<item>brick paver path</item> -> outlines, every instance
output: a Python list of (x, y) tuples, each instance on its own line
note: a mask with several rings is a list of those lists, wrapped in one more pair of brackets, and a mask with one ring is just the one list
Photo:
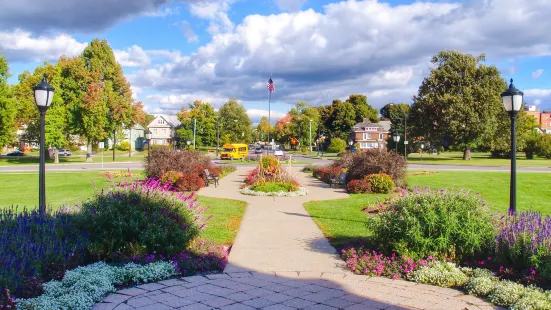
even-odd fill
[(221, 309), (236, 310), (259, 309), (279, 310), (292, 309), (367, 309), (440, 309), (444, 310), (463, 309), (495, 309), (490, 304), (456, 290), (441, 288), (404, 281), (354, 275), (346, 269), (344, 263), (302, 206), (306, 201), (344, 198), (349, 196), (341, 189), (331, 189), (326, 185), (301, 173), (296, 173), (308, 191), (308, 195), (303, 197), (256, 197), (240, 195), (238, 188), (249, 168), (242, 168), (222, 179), (218, 188), (208, 187), (201, 190), (200, 195), (243, 200), (249, 204), (230, 254), (228, 264), (223, 274), (188, 277), (147, 284), (119, 291), (106, 297), (104, 301), (94, 306), (94, 310), (129, 309)]

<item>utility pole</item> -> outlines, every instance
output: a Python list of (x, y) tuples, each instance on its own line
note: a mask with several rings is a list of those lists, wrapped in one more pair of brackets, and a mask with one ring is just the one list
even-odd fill
[(196, 118), (194, 118), (194, 122), (193, 137), (193, 144), (195, 150), (196, 148)]

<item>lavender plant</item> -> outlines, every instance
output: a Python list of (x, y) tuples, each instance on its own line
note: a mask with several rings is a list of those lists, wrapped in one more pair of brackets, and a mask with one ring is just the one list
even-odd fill
[(73, 218), (69, 215), (58, 213), (50, 213), (42, 215), (36, 211), (22, 210), (12, 207), (0, 211), (0, 286), (9, 288), (16, 297), (29, 297), (41, 293), (39, 276), (48, 279), (48, 275), (43, 273), (53, 264), (61, 264), (67, 267), (75, 266), (84, 260), (86, 253), (86, 236), (76, 232)]
[(496, 248), (496, 257), (502, 264), (520, 269), (527, 269), (533, 266), (544, 278), (551, 279), (551, 216), (542, 216), (540, 212), (529, 211), (514, 215), (503, 216), (500, 220), (499, 232), (495, 238)]

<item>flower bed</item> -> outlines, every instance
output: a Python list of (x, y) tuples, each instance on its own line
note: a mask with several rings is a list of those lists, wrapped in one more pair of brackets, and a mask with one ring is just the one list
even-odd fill
[(376, 215), (368, 215), (367, 227), (371, 234), (368, 240), (369, 248), (347, 248), (341, 252), (352, 272), (370, 276), (384, 276), (395, 279), (402, 278), (420, 283), (462, 289), (470, 294), (486, 298), (494, 304), (515, 309), (551, 309), (551, 292), (541, 289), (551, 287), (551, 217), (534, 212), (528, 212), (497, 217), (489, 213), (482, 199), (466, 191), (454, 190), (431, 191), (427, 188), (416, 188), (411, 192), (404, 191), (400, 197), (395, 197), (385, 203), (389, 206)]
[(294, 196), (302, 196), (307, 194), (306, 189), (300, 185), (298, 181), (287, 172), (286, 170), (282, 169), (281, 164), (278, 158), (274, 156), (265, 156), (260, 159), (259, 166), (248, 173), (241, 188), (240, 192), (245, 195), (262, 196), (274, 196), (281, 197), (285, 196), (289, 197)]
[[(54, 213), (41, 214), (13, 209), (4, 210), (0, 214), (0, 261), (4, 268), (0, 269), (0, 309), (11, 307), (16, 296), (19, 309), (87, 309), (117, 286), (158, 280), (174, 275), (186, 276), (198, 273), (223, 271), (227, 260), (227, 249), (196, 239), (209, 219), (201, 216), (206, 209), (199, 204), (193, 193), (187, 194), (172, 191), (170, 185), (154, 179), (113, 184), (110, 189), (99, 191), (96, 196), (76, 206)], [(72, 268), (86, 264), (93, 264), (87, 267)]]

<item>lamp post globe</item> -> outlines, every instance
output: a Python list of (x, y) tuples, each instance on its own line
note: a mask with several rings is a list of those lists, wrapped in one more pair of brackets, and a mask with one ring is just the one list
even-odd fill
[(397, 155), (397, 150), (398, 144), (400, 140), (400, 136), (398, 132), (396, 131), (394, 131), (392, 137), (392, 138), (395, 143), (395, 151)]
[(188, 147), (189, 150), (189, 148), (191, 143), (190, 139), (187, 139), (186, 143)]
[(501, 95), (503, 104), (506, 111), (511, 116), (511, 167), (510, 190), (510, 199), (509, 214), (516, 214), (516, 119), (518, 114), (522, 108), (523, 104), (523, 92), (516, 88), (513, 83), (513, 79), (510, 79), (510, 84), (507, 90), (504, 91)]
[(39, 212), (43, 215), (46, 211), (45, 188), (45, 114), (52, 102), (55, 89), (47, 82), (45, 73), (41, 82), (33, 87), (35, 102), (40, 113), (40, 141), (39, 139), (40, 147), (39, 182)]

